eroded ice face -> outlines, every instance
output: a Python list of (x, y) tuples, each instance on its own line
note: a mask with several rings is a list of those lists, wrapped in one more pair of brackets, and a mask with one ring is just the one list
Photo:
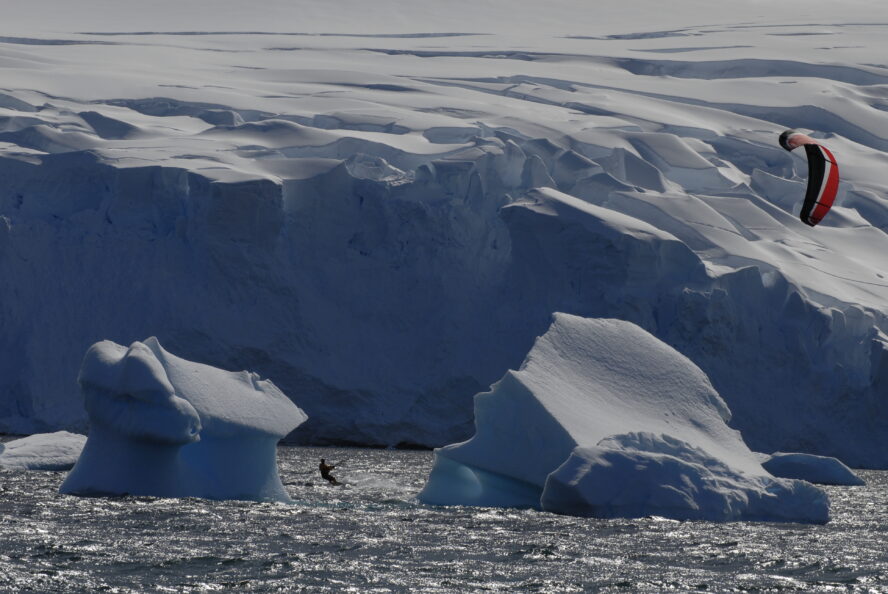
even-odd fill
[(176, 394), (176, 389), (170, 382), (165, 369), (154, 353), (145, 343), (135, 342), (128, 348), (109, 341), (102, 341), (92, 346), (87, 352), (78, 378), (91, 424), (103, 427), (131, 438), (175, 444), (184, 444), (199, 440), (201, 420), (197, 412), (189, 402)]

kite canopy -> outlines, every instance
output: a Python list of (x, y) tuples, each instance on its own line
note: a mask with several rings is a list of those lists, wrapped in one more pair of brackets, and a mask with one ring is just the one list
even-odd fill
[(786, 130), (779, 136), (779, 144), (785, 149), (789, 151), (804, 145), (808, 161), (808, 185), (800, 217), (803, 222), (813, 227), (821, 221), (833, 205), (838, 190), (839, 178), (838, 164), (830, 151), (808, 136), (795, 130)]

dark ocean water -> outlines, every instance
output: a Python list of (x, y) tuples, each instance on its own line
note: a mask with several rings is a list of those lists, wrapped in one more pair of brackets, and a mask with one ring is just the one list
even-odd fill
[[(432, 463), (430, 452), (282, 447), (278, 450), (282, 477), (295, 501), (294, 505), (138, 497), (78, 498), (56, 493), (64, 473), (0, 471), (0, 591), (79, 592), (215, 592), (328, 592), (603, 591), (636, 592), (689, 591), (888, 591), (888, 472), (862, 471), (867, 487), (827, 487), (832, 501), (832, 521), (823, 527), (791, 524), (678, 522), (659, 519), (625, 520), (580, 519), (533, 511), (423, 506), (414, 500)], [(320, 457), (343, 464), (335, 472), (348, 486), (330, 487), (314, 471)]]

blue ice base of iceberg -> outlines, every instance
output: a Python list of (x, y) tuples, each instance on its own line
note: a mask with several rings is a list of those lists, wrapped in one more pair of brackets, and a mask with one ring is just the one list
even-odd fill
[(566, 515), (603, 518), (632, 518), (659, 516), (679, 520), (796, 522), (822, 524), (829, 521), (829, 500), (825, 493), (804, 481), (788, 481), (765, 476), (748, 476), (734, 471), (703, 452), (687, 457), (689, 447), (682, 448), (681, 457), (665, 453), (615, 449), (607, 447), (577, 447), (563, 465), (549, 475), (543, 488), (502, 475), (463, 464), (438, 454), (426, 485), (418, 497), (421, 502), (432, 505), (462, 505), (488, 507), (530, 508)]
[(276, 461), (277, 438), (229, 439), (205, 438), (185, 445), (155, 441), (133, 439), (100, 427), (92, 429), (80, 458), (61, 486), (60, 493), (88, 496), (140, 495), (162, 497), (197, 497), (211, 499), (233, 499), (287, 502), (291, 501), (279, 477)]
[(419, 497), (421, 502), (432, 505), (449, 505), (456, 501), (460, 505), (491, 507), (540, 508), (541, 490), (534, 485), (512, 478), (459, 463), (436, 453), (435, 463), (425, 487)]

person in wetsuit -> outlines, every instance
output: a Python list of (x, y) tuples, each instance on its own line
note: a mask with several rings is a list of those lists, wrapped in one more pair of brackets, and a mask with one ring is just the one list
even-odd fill
[(330, 465), (326, 464), (323, 458), (320, 461), (319, 468), (321, 476), (326, 480), (332, 485), (338, 485), (340, 484), (335, 477), (330, 474), (330, 471), (335, 468), (335, 465)]

